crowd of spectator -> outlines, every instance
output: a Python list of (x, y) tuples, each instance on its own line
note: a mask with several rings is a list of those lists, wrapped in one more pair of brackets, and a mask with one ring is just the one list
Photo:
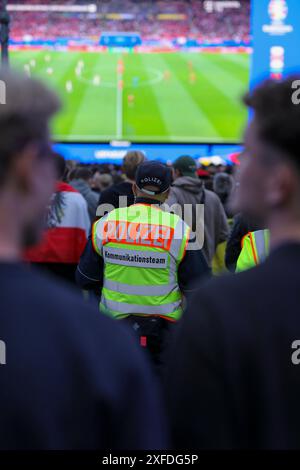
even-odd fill
[[(126, 197), (126, 205), (134, 205), (134, 196), (132, 187), (138, 165), (146, 158), (142, 152), (129, 151), (125, 156), (122, 165), (104, 164), (81, 164), (71, 160), (65, 161), (62, 156), (56, 155), (56, 165), (58, 169), (58, 178), (56, 191), (52, 198), (52, 204), (47, 223), (48, 228), (40, 245), (26, 252), (25, 256), (26, 260), (36, 264), (40, 267), (74, 283), (75, 279), (75, 271), (93, 223), (101, 213), (101, 207), (119, 207), (121, 197)], [(184, 211), (184, 204), (191, 204), (195, 206), (205, 201), (205, 230), (203, 252), (210, 268), (215, 269), (214, 257), (218, 246), (224, 243), (228, 237), (230, 221), (233, 215), (231, 211), (229, 202), (234, 189), (233, 166), (220, 165), (199, 166), (197, 170), (197, 178), (187, 176), (181, 173), (180, 160), (190, 162), (196, 165), (192, 157), (185, 156), (178, 159), (178, 170), (174, 163), (173, 174), (174, 181), (172, 190), (167, 202), (170, 207), (174, 204), (180, 204)], [(65, 219), (72, 220), (72, 226), (76, 231), (64, 231)], [(225, 268), (224, 259), (217, 271)], [(187, 220), (192, 226), (194, 222)]]
[[(69, 159), (66, 163), (66, 170), (64, 176), (64, 181), (69, 183), (77, 189), (84, 195), (83, 186), (89, 189), (96, 198), (97, 202), (103, 203), (103, 197), (107, 194), (106, 190), (119, 184), (123, 185), (130, 184), (134, 179), (134, 172), (128, 177), (130, 170), (122, 165), (104, 163), (100, 164), (83, 164)], [(233, 175), (234, 171), (234, 165), (221, 164), (216, 165), (212, 163), (208, 165), (198, 165), (197, 173), (199, 180), (207, 190), (215, 193), (219, 198), (225, 210), (226, 215), (231, 219), (233, 214), (230, 208), (230, 197), (233, 193), (235, 184)], [(136, 152), (128, 152), (131, 161), (132, 155)], [(77, 179), (81, 179), (81, 183), (76, 184)], [(93, 204), (92, 210), (95, 209)], [(110, 193), (110, 197), (114, 198)]]
[[(172, 170), (163, 164), (147, 161), (142, 151), (127, 152), (121, 167), (113, 165), (79, 165), (53, 152), (50, 121), (61, 108), (60, 98), (42, 82), (2, 67), (0, 78), (6, 86), (6, 105), (0, 107), (0, 367), (0, 450), (86, 450), (125, 451), (173, 449), (179, 453), (211, 449), (298, 449), (300, 410), (299, 340), (300, 186), (299, 143), (300, 109), (291, 98), (297, 76), (278, 81), (268, 80), (247, 94), (243, 102), (253, 113), (245, 131), (244, 149), (237, 173), (224, 166), (198, 167), (192, 156), (184, 155), (172, 163)], [(180, 206), (190, 206), (204, 226), (205, 244), (198, 245), (197, 226), (163, 205), (175, 202)], [(214, 257), (223, 245), (222, 257), (233, 274), (214, 276)], [(241, 274), (235, 268), (246, 246), (250, 262)], [(158, 350), (159, 364), (151, 363), (153, 344)], [(99, 206), (107, 203), (112, 207), (99, 214)], [(229, 219), (234, 214), (233, 230), (229, 234)], [(203, 217), (197, 215), (198, 206), (204, 208)], [(127, 196), (127, 203), (121, 205), (121, 196)], [(57, 276), (73, 282), (72, 287)], [(52, 275), (40, 272), (36, 264)]]
[[(14, 40), (23, 40), (27, 35), (35, 39), (54, 40), (58, 38), (86, 38), (97, 43), (102, 32), (139, 32), (144, 41), (159, 40), (172, 40), (180, 38), (196, 39), (202, 43), (219, 43), (224, 41), (249, 42), (250, 20), (250, 2), (246, 0), (240, 1), (240, 8), (227, 8), (222, 11), (207, 12), (201, 0), (143, 1), (126, 0), (121, 2), (112, 0), (97, 3), (97, 12), (93, 13), (23, 12), (11, 12), (12, 24), (11, 35)], [(181, 15), (176, 19), (161, 19), (158, 15)], [(76, 4), (75, 0), (67, 2), (67, 4)], [(26, 1), (25, 3), (40, 3), (38, 2)], [(112, 18), (112, 14), (120, 16)], [(9, 3), (19, 3), (14, 1)], [(51, 5), (56, 3), (51, 1)]]

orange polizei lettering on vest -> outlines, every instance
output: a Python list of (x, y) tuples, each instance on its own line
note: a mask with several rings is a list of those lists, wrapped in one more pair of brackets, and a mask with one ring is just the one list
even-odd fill
[(147, 224), (141, 224), (140, 237), (139, 239), (141, 244), (150, 245), (151, 245), (151, 240), (149, 236), (149, 234), (151, 230), (151, 226)]
[(128, 228), (127, 235), (127, 239), (128, 243), (136, 243), (140, 235), (140, 223), (129, 223)]
[(164, 226), (161, 227), (162, 231), (162, 235), (161, 233), (162, 238), (164, 241), (164, 248), (168, 250), (170, 249), (170, 247), (172, 240), (174, 236), (174, 229), (170, 227)]
[(160, 237), (160, 226), (156, 225), (152, 225), (151, 227), (150, 225), (149, 238), (152, 241), (157, 241)]
[(103, 244), (111, 242), (117, 242), (123, 244), (130, 244), (163, 248), (169, 250), (174, 233), (174, 229), (170, 227), (158, 225), (151, 225), (147, 224), (123, 221), (107, 221), (103, 227)]
[(117, 223), (116, 232), (116, 241), (121, 241), (127, 238), (127, 222), (125, 221), (120, 221)]
[(116, 241), (117, 227), (118, 222), (116, 221), (106, 221), (104, 225), (102, 230), (102, 234), (103, 244), (107, 244), (109, 242)]
[(153, 243), (153, 245), (158, 247), (163, 248), (164, 246), (164, 240), (162, 237), (162, 227), (157, 225), (152, 227), (150, 235), (151, 240)]

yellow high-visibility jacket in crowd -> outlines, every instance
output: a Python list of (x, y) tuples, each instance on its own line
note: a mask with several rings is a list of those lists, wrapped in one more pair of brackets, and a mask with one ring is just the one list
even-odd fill
[[(223, 242), (222, 242), (217, 246), (215, 254), (212, 261), (212, 272), (214, 276), (218, 276), (222, 275), (227, 272), (228, 272), (225, 262), (225, 257), (227, 245), (227, 240)], [(231, 229), (233, 224), (233, 220), (234, 219), (231, 218), (227, 219), (227, 220), (229, 228)]]
[(145, 204), (136, 204), (130, 207), (115, 209), (93, 225), (93, 245), (96, 252), (104, 259), (104, 281), (100, 309), (115, 318), (122, 318), (132, 314), (151, 315), (159, 315), (174, 321), (178, 320), (182, 313), (182, 296), (178, 282), (178, 268), (185, 254), (189, 239), (190, 229), (177, 215), (163, 211), (153, 205)]
[(256, 266), (263, 262), (269, 254), (270, 240), (270, 233), (268, 229), (266, 229), (248, 233), (243, 239), (242, 244), (242, 250), (238, 259), (237, 264), (236, 272), (241, 272), (247, 270)]

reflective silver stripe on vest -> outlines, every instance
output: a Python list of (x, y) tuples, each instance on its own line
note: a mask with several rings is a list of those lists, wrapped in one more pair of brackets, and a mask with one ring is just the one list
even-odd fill
[(138, 314), (161, 315), (166, 315), (170, 314), (178, 309), (181, 305), (181, 301), (165, 304), (154, 306), (149, 306), (133, 304), (118, 302), (107, 299), (102, 295), (101, 303), (106, 309), (111, 310), (117, 311), (121, 314)]
[(177, 278), (177, 263), (178, 257), (182, 246), (183, 240), (183, 236), (184, 238), (187, 229), (186, 225), (180, 218), (175, 227), (173, 240), (172, 240), (170, 248), (170, 252), (171, 256), (170, 261), (170, 265), (169, 270), (170, 268), (169, 284), (178, 283)]
[(264, 230), (260, 230), (253, 233), (253, 234), (255, 238), (256, 250), (257, 250), (258, 262), (261, 263), (266, 259), (268, 254), (267, 251), (265, 240), (265, 232)]
[(107, 263), (115, 264), (134, 267), (149, 268), (168, 268), (168, 253), (164, 252), (152, 251), (139, 251), (135, 250), (127, 249), (112, 248), (104, 246), (103, 249), (103, 254), (104, 262)]
[(129, 295), (162, 296), (171, 294), (175, 290), (179, 290), (178, 285), (176, 283), (164, 285), (150, 285), (146, 286), (140, 285), (132, 285), (121, 283), (107, 279), (105, 279), (104, 283), (104, 287), (115, 292), (120, 292), (118, 293)]
[(186, 233), (187, 227), (183, 220), (179, 219), (175, 227), (173, 239), (171, 243), (170, 250), (171, 255), (177, 260), (178, 258), (181, 247), (182, 247), (183, 239)]
[(101, 255), (103, 254), (103, 243), (102, 245), (103, 240), (102, 236), (104, 224), (107, 222), (108, 214), (107, 214), (104, 216), (99, 220), (95, 223), (95, 227), (96, 231), (95, 235), (97, 248)]

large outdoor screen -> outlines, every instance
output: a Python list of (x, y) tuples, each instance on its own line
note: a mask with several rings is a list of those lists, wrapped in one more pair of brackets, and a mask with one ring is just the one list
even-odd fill
[(250, 21), (250, 0), (230, 1), (174, 0), (156, 1), (112, 0), (95, 2), (88, 1), (48, 2), (37, 1), (9, 2), (11, 21), (10, 58), (13, 65), (23, 69), (29, 74), (47, 80), (63, 99), (64, 109), (54, 123), (54, 136), (57, 141), (92, 142), (103, 142), (115, 140), (127, 140), (133, 142), (198, 143), (202, 142), (213, 143), (240, 142), (247, 112), (241, 103), (241, 97), (249, 87), (249, 67), (251, 52)]

